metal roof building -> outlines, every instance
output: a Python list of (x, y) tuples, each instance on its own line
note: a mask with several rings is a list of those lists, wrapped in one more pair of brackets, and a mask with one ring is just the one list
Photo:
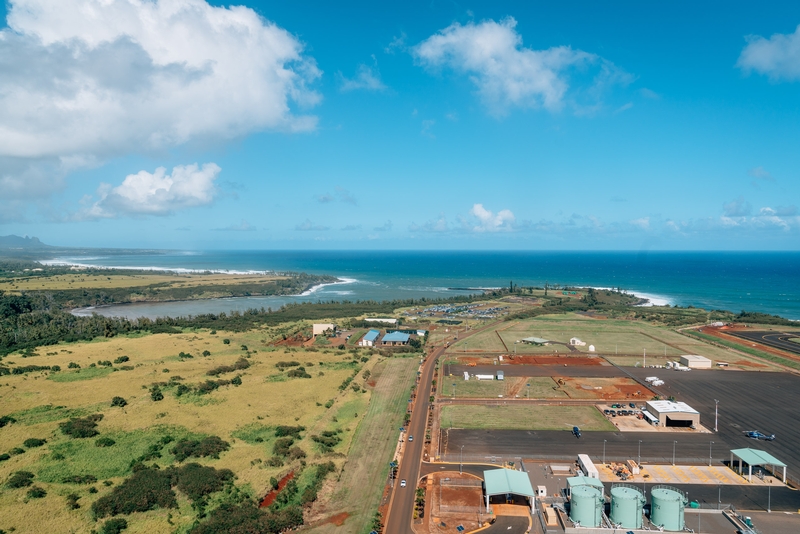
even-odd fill
[(359, 346), (373, 346), (381, 331), (372, 329), (368, 331), (359, 342), (358, 341)]
[(685, 427), (698, 426), (700, 414), (684, 402), (675, 402), (667, 400), (660, 400), (658, 401), (649, 401), (646, 403), (648, 412), (654, 416), (659, 422), (662, 427)]
[(713, 361), (703, 356), (695, 355), (682, 355), (680, 358), (680, 364), (690, 368), (700, 368), (711, 369)]
[(484, 471), (484, 485), (487, 511), (489, 508), (489, 500), (491, 496), (513, 494), (528, 497), (531, 508), (533, 508), (535, 499), (534, 498), (535, 494), (527, 473), (508, 469), (496, 469)]
[(402, 344), (407, 344), (410, 338), (409, 334), (401, 332), (392, 332), (387, 334), (383, 337), (382, 342), (384, 344), (389, 344), (393, 345)]
[(743, 469), (742, 462), (748, 464), (748, 475), (749, 481), (752, 481), (752, 466), (762, 466), (766, 465), (783, 468), (783, 474), (782, 481), (786, 484), (786, 469), (787, 465), (765, 451), (749, 448), (731, 450), (731, 461), (730, 465), (733, 470), (735, 456), (739, 460), (739, 474), (743, 476), (742, 469)]

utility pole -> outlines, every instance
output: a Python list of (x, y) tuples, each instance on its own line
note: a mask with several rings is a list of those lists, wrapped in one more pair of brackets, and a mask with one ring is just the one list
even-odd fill
[(641, 465), (641, 446), (642, 440), (638, 440), (638, 452), (637, 465), (641, 468), (640, 463)]
[(606, 441), (608, 440), (604, 440), (603, 443), (604, 443), (603, 448), (603, 465), (606, 465)]
[(461, 475), (463, 472), (463, 451), (464, 445), (461, 445), (460, 463), (460, 467), (459, 472)]
[(718, 408), (719, 400), (715, 399), (714, 398), (715, 406), (715, 425), (714, 429), (715, 433), (718, 432)]
[(644, 368), (646, 368), (646, 347), (644, 350), (644, 355), (643, 360), (644, 358), (643, 367)]
[(674, 441), (673, 444), (673, 456), (672, 465), (675, 466), (675, 453), (677, 441)]
[(709, 464), (707, 465), (711, 466), (712, 464), (712, 447), (715, 442), (714, 441), (710, 441), (709, 452)]

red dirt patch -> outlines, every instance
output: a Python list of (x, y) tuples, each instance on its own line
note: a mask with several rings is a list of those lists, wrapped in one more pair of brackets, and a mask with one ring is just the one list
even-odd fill
[(482, 492), (480, 487), (463, 487), (441, 486), (441, 504), (448, 506), (479, 506), (481, 502)]
[(336, 526), (342, 526), (346, 520), (349, 516), (349, 513), (345, 512), (341, 512), (343, 513), (336, 514), (325, 519), (318, 523), (317, 526), (326, 524), (330, 523)]
[(271, 505), (275, 500), (279, 492), (285, 487), (288, 482), (294, 478), (294, 470), (280, 479), (277, 490), (272, 490), (268, 493), (264, 497), (259, 504), (259, 508), (265, 508)]

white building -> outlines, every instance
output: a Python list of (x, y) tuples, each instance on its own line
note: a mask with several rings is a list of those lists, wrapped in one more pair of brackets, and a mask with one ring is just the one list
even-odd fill
[(667, 400), (661, 400), (657, 401), (646, 401), (647, 412), (657, 419), (662, 427), (695, 427), (700, 425), (699, 419), (700, 414), (684, 402), (675, 402)]
[(585, 346), (586, 342), (583, 341), (576, 337), (574, 337), (570, 339), (569, 344), (573, 346)]
[(680, 357), (680, 361), (681, 365), (691, 368), (710, 369), (712, 366), (713, 361), (703, 356), (695, 355), (684, 355)]
[(312, 332), (313, 336), (321, 335), (329, 331), (332, 333), (336, 331), (336, 325), (329, 323), (322, 323), (320, 324), (313, 324), (312, 328)]

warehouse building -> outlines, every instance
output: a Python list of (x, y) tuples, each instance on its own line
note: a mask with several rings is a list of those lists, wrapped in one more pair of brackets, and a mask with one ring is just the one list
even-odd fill
[(654, 417), (662, 427), (696, 427), (700, 424), (699, 420), (700, 414), (684, 402), (677, 402), (666, 400), (660, 400), (658, 401), (648, 401), (646, 404), (648, 413)]
[(711, 369), (713, 361), (703, 356), (695, 355), (684, 355), (680, 357), (680, 361), (681, 365), (691, 368), (696, 369)]

